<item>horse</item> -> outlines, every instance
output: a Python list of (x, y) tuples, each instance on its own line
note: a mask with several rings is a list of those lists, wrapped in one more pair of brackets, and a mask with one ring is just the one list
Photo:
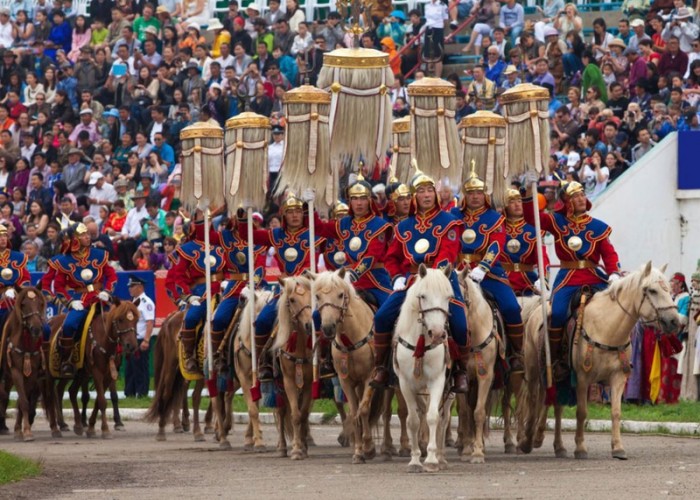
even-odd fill
[[(159, 429), (156, 435), (156, 441), (166, 441), (165, 428), (168, 420), (172, 418), (175, 433), (188, 432), (190, 427), (188, 404), (188, 394), (189, 382), (185, 380), (180, 372), (178, 354), (177, 339), (184, 320), (184, 311), (177, 311), (170, 314), (163, 322), (154, 349), (154, 372), (155, 394), (153, 400), (144, 417), (144, 421), (151, 423), (158, 421)], [(199, 419), (199, 411), (204, 384), (204, 380), (196, 380), (192, 396), (193, 416), (192, 426), (194, 441), (205, 441), (204, 435), (208, 430), (202, 431)], [(209, 419), (209, 410), (205, 422)]]
[[(408, 408), (408, 425), (411, 437), (411, 460), (408, 466), (408, 472), (436, 472), (447, 467), (444, 451), (445, 430), (450, 417), (449, 410), (453, 399), (446, 390), (447, 379), (446, 372), (449, 356), (447, 326), (449, 301), (454, 297), (449, 278), (452, 272), (451, 265), (443, 270), (428, 269), (421, 263), (415, 282), (408, 290), (396, 324), (394, 336), (394, 368), (399, 380), (399, 384)], [(421, 420), (421, 414), (425, 414), (429, 435), (426, 460), (421, 467), (420, 459), (419, 431)], [(416, 347), (424, 345), (422, 356), (416, 357)]]
[[(25, 287), (18, 294), (14, 302), (14, 306), (8, 314), (2, 337), (4, 341), (0, 348), (0, 371), (4, 376), (4, 391), (1, 412), (4, 418), (11, 387), (15, 386), (18, 396), (16, 421), (14, 430), (16, 439), (28, 442), (35, 440), (31, 428), (36, 412), (36, 408), (39, 396), (45, 401), (45, 393), (43, 361), (41, 349), (46, 307), (45, 298), (39, 290), (33, 287)], [(48, 414), (53, 409), (45, 405)]]
[[(233, 353), (228, 368), (236, 371), (232, 391), (226, 393), (220, 392), (216, 398), (212, 398), (214, 409), (217, 419), (216, 426), (220, 449), (230, 449), (231, 445), (227, 436), (232, 427), (231, 400), (233, 395), (238, 388), (242, 389), (248, 410), (249, 420), (245, 436), (244, 451), (267, 452), (263, 441), (260, 423), (258, 402), (253, 400), (251, 393), (252, 383), (251, 332), (251, 313), (255, 318), (264, 305), (272, 299), (273, 295), (272, 291), (256, 291), (254, 312), (247, 302), (240, 314), (237, 334), (233, 331)], [(221, 347), (228, 350), (228, 342)]]
[[(627, 458), (620, 436), (621, 402), (625, 384), (631, 370), (630, 359), (631, 347), (630, 337), (634, 324), (639, 320), (648, 325), (654, 325), (666, 335), (678, 330), (680, 322), (664, 273), (665, 267), (656, 270), (650, 261), (639, 269), (618, 280), (603, 291), (596, 293), (579, 312), (579, 316), (571, 353), (572, 369), (576, 376), (577, 420), (574, 457), (578, 459), (588, 459), (588, 453), (584, 438), (584, 428), (587, 415), (587, 390), (592, 383), (603, 382), (611, 386), (612, 457), (623, 460)], [(524, 436), (517, 447), (524, 453), (530, 453), (534, 445), (542, 444), (535, 441), (535, 433), (539, 437), (544, 430), (547, 407), (542, 375), (544, 344), (544, 336), (541, 329), (543, 317), (533, 313), (526, 326), (525, 363), (527, 383), (522, 386), (521, 396), (523, 412), (521, 419)], [(561, 422), (562, 406), (555, 402), (555, 432), (554, 447), (556, 456), (562, 458), (568, 455), (561, 437)]]
[(285, 435), (289, 429), (287, 419), (291, 416), (292, 445), (291, 460), (302, 460), (308, 456), (309, 416), (312, 400), (312, 350), (307, 344), (311, 343), (312, 322), (311, 297), (311, 281), (305, 277), (279, 278), (282, 289), (278, 307), (278, 330), (272, 348), (278, 352), (279, 362), (284, 388), (285, 402), (278, 410), (278, 426), (279, 436), (278, 451), (281, 456), (286, 456), (287, 443)]
[(326, 340), (332, 343), (332, 355), (335, 369), (339, 376), (340, 384), (348, 401), (350, 418), (353, 423), (354, 444), (355, 448), (352, 460), (352, 464), (360, 464), (377, 456), (372, 436), (372, 430), (381, 415), (384, 393), (371, 390), (369, 385), (374, 365), (374, 354), (371, 339), (373, 316), (372, 310), (357, 294), (354, 288), (344, 280), (346, 272), (344, 267), (337, 271), (318, 274), (305, 273), (312, 281), (312, 293), (315, 297), (321, 324), (321, 331)]
[[(116, 368), (117, 345), (121, 344), (127, 356), (134, 353), (139, 345), (136, 336), (136, 326), (139, 316), (138, 308), (133, 303), (113, 298), (113, 304), (109, 311), (96, 314), (89, 328), (89, 337), (85, 343), (84, 366), (76, 372), (74, 384), (79, 388), (83, 386), (86, 380), (92, 378), (97, 396), (93, 410), (88, 420), (87, 438), (96, 436), (95, 426), (99, 410), (102, 418), (101, 430), (103, 439), (111, 438), (106, 412), (106, 391), (118, 375)], [(83, 434), (83, 423), (77, 399), (71, 395), (74, 417), (74, 431), (78, 436)], [(62, 401), (56, 397), (53, 377), (49, 377), (50, 390), (48, 391), (58, 416)], [(50, 324), (52, 328), (52, 337), (59, 333), (60, 317), (56, 317)], [(53, 432), (58, 428), (58, 418), (49, 420)]]

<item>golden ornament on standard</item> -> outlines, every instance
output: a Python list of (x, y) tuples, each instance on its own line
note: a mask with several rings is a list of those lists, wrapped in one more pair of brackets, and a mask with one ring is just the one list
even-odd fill
[(340, 266), (345, 264), (347, 260), (346, 254), (342, 251), (339, 251), (334, 253), (333, 258), (334, 263)]
[(351, 239), (348, 245), (348, 246), (352, 251), (356, 251), (360, 249), (362, 244), (361, 239), (356, 236), (352, 238)]
[(89, 281), (93, 279), (94, 274), (92, 270), (90, 269), (83, 269), (80, 273), (80, 275), (81, 279), (85, 281)]
[(241, 265), (245, 264), (246, 260), (246, 256), (245, 253), (241, 252), (237, 252), (236, 255), (236, 261)]
[(567, 242), (567, 245), (571, 250), (576, 251), (580, 250), (583, 244), (582, 240), (581, 238), (577, 236), (572, 236), (574, 237), (569, 238)]
[(292, 262), (296, 260), (298, 256), (298, 251), (294, 248), (287, 248), (284, 252), (284, 259), (288, 262)]
[(462, 241), (467, 244), (472, 244), (476, 239), (476, 232), (472, 229), (466, 229), (462, 234)]
[(415, 251), (419, 254), (423, 254), (427, 252), (430, 246), (430, 244), (428, 240), (424, 238), (420, 238), (416, 243), (414, 247)]
[(5, 280), (9, 280), (12, 278), (13, 274), (12, 270), (9, 268), (5, 268), (0, 271), (0, 276)]
[(509, 253), (515, 254), (516, 253), (520, 250), (521, 246), (521, 244), (519, 240), (515, 239), (511, 239), (507, 242), (506, 247)]

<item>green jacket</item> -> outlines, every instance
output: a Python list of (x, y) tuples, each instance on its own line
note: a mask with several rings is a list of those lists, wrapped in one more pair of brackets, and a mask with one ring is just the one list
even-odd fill
[(602, 73), (599, 67), (593, 63), (589, 63), (585, 68), (582, 75), (582, 98), (585, 97), (587, 89), (593, 87), (597, 88), (599, 90), (601, 102), (607, 103), (608, 98), (606, 85), (604, 81)]

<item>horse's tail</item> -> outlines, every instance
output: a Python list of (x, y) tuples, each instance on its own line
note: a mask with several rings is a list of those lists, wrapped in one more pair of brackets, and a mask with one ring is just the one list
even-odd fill
[(384, 395), (385, 391), (383, 390), (374, 390), (371, 397), (369, 407), (369, 411), (368, 416), (370, 428), (373, 428), (378, 425), (378, 421), (384, 412), (384, 403), (385, 399)]

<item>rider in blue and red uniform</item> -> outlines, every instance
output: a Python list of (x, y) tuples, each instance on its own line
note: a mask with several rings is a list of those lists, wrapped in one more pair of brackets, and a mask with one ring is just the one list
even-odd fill
[(63, 324), (61, 337), (59, 339), (61, 362), (61, 377), (73, 376), (74, 368), (70, 360), (75, 339), (87, 316), (91, 307), (99, 302), (109, 302), (117, 279), (116, 273), (109, 263), (109, 255), (105, 250), (92, 247), (91, 238), (86, 226), (81, 223), (65, 230), (64, 237), (70, 239), (69, 253), (54, 261), (56, 265), (54, 287), (55, 296), (69, 309)]
[[(189, 240), (177, 247), (173, 255), (173, 265), (168, 271), (165, 284), (168, 294), (172, 300), (182, 306), (186, 304), (186, 311), (180, 337), (185, 356), (184, 365), (188, 373), (201, 373), (195, 354), (197, 342), (197, 328), (199, 324), (206, 320), (206, 254), (203, 239), (204, 233), (201, 221), (196, 222), (192, 220), (189, 233)], [(224, 252), (221, 247), (210, 242), (210, 254), (209, 258), (211, 277), (211, 286), (212, 300), (220, 291), (226, 267)], [(211, 230), (210, 238), (216, 234)]]
[[(461, 223), (451, 215), (441, 210), (434, 180), (420, 171), (411, 181), (411, 190), (413, 194), (411, 215), (397, 225), (385, 261), (385, 266), (393, 280), (393, 292), (376, 313), (374, 322), (375, 354), (375, 373), (371, 384), (375, 387), (384, 387), (388, 385), (390, 376), (386, 363), (391, 344), (392, 332), (407, 294), (406, 289), (413, 283), (420, 264), (425, 264), (428, 268), (443, 269), (457, 261), (460, 247), (458, 236)], [(449, 323), (451, 336), (459, 346), (460, 355), (456, 362), (457, 368), (454, 373), (454, 392), (465, 393), (467, 389), (466, 366), (468, 356), (467, 327), (466, 310), (456, 274), (454, 271), (450, 279), (455, 297), (449, 304)]]
[[(506, 272), (512, 288), (517, 296), (530, 296), (545, 288), (545, 280), (538, 276), (537, 240), (535, 227), (525, 222), (523, 211), (522, 197), (520, 191), (516, 189), (507, 189), (505, 211), (506, 219), (505, 223), (506, 237), (505, 250), (501, 255), (501, 264)], [(549, 268), (549, 261), (545, 247), (543, 247), (543, 262), (545, 270)]]
[(465, 228), (461, 236), (462, 246), (459, 269), (470, 268), (469, 278), (480, 284), (482, 289), (492, 295), (504, 320), (506, 332), (511, 349), (510, 365), (511, 373), (523, 372), (522, 356), (523, 326), (520, 311), (520, 306), (511, 287), (506, 274), (500, 262), (500, 258), (504, 250), (506, 237), (505, 218), (490, 207), (489, 197), (486, 192), (486, 185), (475, 173), (472, 166), (472, 173), (463, 186), (464, 197), (461, 208), (453, 209), (453, 215), (462, 219)]
[[(347, 259), (344, 250), (342, 246), (343, 242), (336, 240), (327, 241), (323, 251), (323, 256), (326, 269), (331, 271), (335, 271), (344, 265)], [(349, 206), (345, 203), (338, 201), (331, 210), (331, 220), (339, 220), (348, 215), (349, 213)]]
[(384, 219), (394, 226), (409, 216), (412, 198), (409, 187), (393, 178), (389, 183), (385, 191), (387, 199), (387, 204), (385, 208)]
[[(608, 284), (619, 279), (620, 265), (617, 253), (609, 239), (611, 228), (603, 222), (588, 215), (591, 205), (585, 194), (583, 186), (577, 182), (571, 182), (563, 186), (563, 204), (557, 212), (551, 213), (540, 211), (541, 228), (554, 236), (556, 253), (560, 261), (560, 269), (553, 284), (552, 301), (552, 309), (549, 332), (551, 358), (554, 362), (554, 375), (556, 380), (562, 380), (567, 374), (566, 353), (562, 352), (562, 330), (566, 321), (571, 299), (574, 293), (583, 286), (587, 286), (594, 291), (604, 289)], [(528, 197), (523, 202), (525, 219), (530, 223), (534, 222), (532, 198)], [(604, 271), (598, 267), (602, 260)]]
[(27, 255), (10, 250), (9, 243), (8, 232), (6, 226), (0, 224), (0, 332), (2, 332), (8, 313), (14, 305), (14, 301), (18, 291), (24, 286), (30, 285), (30, 276), (27, 270)]
[[(266, 247), (274, 247), (276, 251), (275, 256), (280, 268), (282, 277), (299, 276), (310, 267), (310, 236), (308, 226), (308, 221), (304, 202), (293, 193), (289, 193), (281, 207), (283, 219), (283, 225), (279, 228), (264, 230), (255, 230), (253, 236), (254, 244)], [(255, 332), (256, 352), (260, 355), (259, 372), (259, 379), (263, 381), (272, 379), (272, 371), (265, 355), (264, 348), (271, 334), (277, 316), (278, 294), (262, 308), (255, 322)], [(241, 219), (239, 214), (239, 236), (247, 242), (247, 225), (245, 220)], [(316, 238), (316, 249), (319, 253), (326, 241), (322, 238)]]

